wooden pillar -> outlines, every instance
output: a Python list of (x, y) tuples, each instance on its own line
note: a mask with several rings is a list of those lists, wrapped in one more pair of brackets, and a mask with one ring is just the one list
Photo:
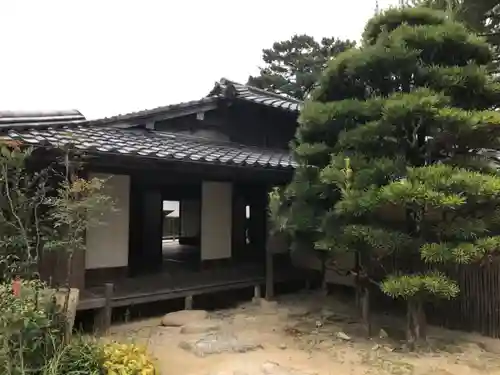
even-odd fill
[(233, 192), (232, 232), (232, 258), (236, 260), (245, 260), (247, 255), (246, 236), (246, 203), (244, 195), (242, 192), (242, 187), (235, 184)]
[(271, 247), (272, 236), (270, 233), (271, 227), (269, 221), (269, 190), (265, 188), (265, 210), (264, 225), (265, 229), (264, 232), (265, 254), (265, 268), (266, 290), (266, 299), (270, 300), (274, 298), (274, 286), (275, 282), (274, 273), (274, 249), (272, 245)]
[(163, 209), (161, 191), (158, 189), (134, 183), (131, 187), (129, 238), (129, 259), (128, 266), (131, 276), (154, 273), (161, 270), (162, 266), (162, 233)]
[(269, 246), (267, 246), (266, 251), (266, 299), (269, 300), (274, 298), (274, 266), (272, 248)]
[(192, 310), (193, 308), (193, 296), (191, 295), (189, 295), (185, 297), (185, 310)]
[(199, 199), (181, 199), (179, 205), (180, 227), (180, 233), (179, 244), (185, 244), (190, 245), (199, 244), (196, 242), (200, 237), (201, 211), (201, 204)]
[(114, 285), (111, 283), (106, 283), (104, 291), (104, 300), (105, 298), (104, 306), (96, 313), (94, 325), (94, 329), (100, 334), (106, 334), (111, 326), (112, 314), (112, 300), (114, 289)]

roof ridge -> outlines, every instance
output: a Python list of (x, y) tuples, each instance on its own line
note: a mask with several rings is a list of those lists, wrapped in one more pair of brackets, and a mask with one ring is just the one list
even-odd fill
[(89, 125), (95, 125), (99, 124), (103, 125), (114, 122), (119, 121), (124, 121), (132, 119), (143, 116), (152, 116), (157, 115), (165, 111), (172, 110), (181, 109), (199, 104), (206, 104), (214, 102), (214, 98), (207, 97), (203, 97), (200, 99), (187, 101), (170, 104), (142, 110), (129, 112), (127, 113), (106, 117), (91, 120), (87, 120)]
[(279, 99), (299, 104), (303, 103), (304, 102), (298, 99), (289, 97), (285, 95), (280, 94), (263, 89), (250, 85), (246, 84), (242, 84), (228, 79), (224, 77), (220, 79), (220, 83), (225, 84), (231, 84), (235, 86), (239, 86), (255, 92), (259, 93)]
[(55, 126), (74, 125), (84, 123), (88, 120), (77, 110), (55, 110), (35, 111), (19, 110), (21, 111), (3, 110), (0, 113), (0, 132), (6, 129), (12, 129), (35, 128)]

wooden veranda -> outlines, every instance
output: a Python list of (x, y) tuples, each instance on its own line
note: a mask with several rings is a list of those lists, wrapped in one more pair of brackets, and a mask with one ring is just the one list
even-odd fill
[[(185, 309), (193, 309), (193, 301), (196, 296), (239, 289), (254, 288), (254, 297), (261, 297), (262, 287), (266, 285), (266, 270), (261, 265), (242, 264), (227, 266), (217, 269), (210, 269), (199, 271), (193, 271), (184, 270), (178, 273), (162, 272), (152, 275), (147, 275), (124, 279), (120, 281), (86, 289), (81, 292), (77, 311), (92, 310), (97, 311), (96, 320), (97, 328), (107, 329), (111, 322), (111, 312), (113, 308), (124, 307), (182, 298), (185, 298)], [(307, 273), (299, 272), (287, 261), (274, 266), (274, 277), (273, 284), (301, 281), (307, 283)]]

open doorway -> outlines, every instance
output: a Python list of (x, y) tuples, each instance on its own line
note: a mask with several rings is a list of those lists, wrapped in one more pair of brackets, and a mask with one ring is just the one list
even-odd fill
[(193, 200), (182, 199), (177, 201), (169, 200), (163, 200), (163, 226), (162, 249), (163, 269), (170, 272), (191, 269), (195, 269), (199, 266), (200, 254), (200, 246), (199, 242), (200, 228), (200, 214), (199, 201)]
[(180, 235), (180, 211), (179, 213), (180, 201), (169, 201), (163, 200), (163, 229), (162, 238), (164, 243), (174, 242), (178, 242)]
[(250, 205), (246, 205), (245, 208), (245, 243), (247, 247), (249, 245), (251, 240), (250, 237), (249, 226), (250, 222), (250, 218), (251, 210)]

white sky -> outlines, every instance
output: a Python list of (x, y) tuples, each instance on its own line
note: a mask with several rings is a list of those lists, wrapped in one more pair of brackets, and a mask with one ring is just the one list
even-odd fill
[[(358, 40), (368, 18), (372, 16), (375, 8), (375, 0), (238, 0), (120, 0), (0, 0), (0, 109), (78, 109), (88, 118), (95, 118), (197, 99), (208, 94), (216, 81), (223, 77), (244, 83), (250, 74), (255, 74), (261, 62), (261, 49), (270, 47), (274, 41), (287, 39), (295, 33), (306, 33), (315, 37), (332, 36)], [(381, 8), (396, 4), (398, 0), (379, 0)]]

